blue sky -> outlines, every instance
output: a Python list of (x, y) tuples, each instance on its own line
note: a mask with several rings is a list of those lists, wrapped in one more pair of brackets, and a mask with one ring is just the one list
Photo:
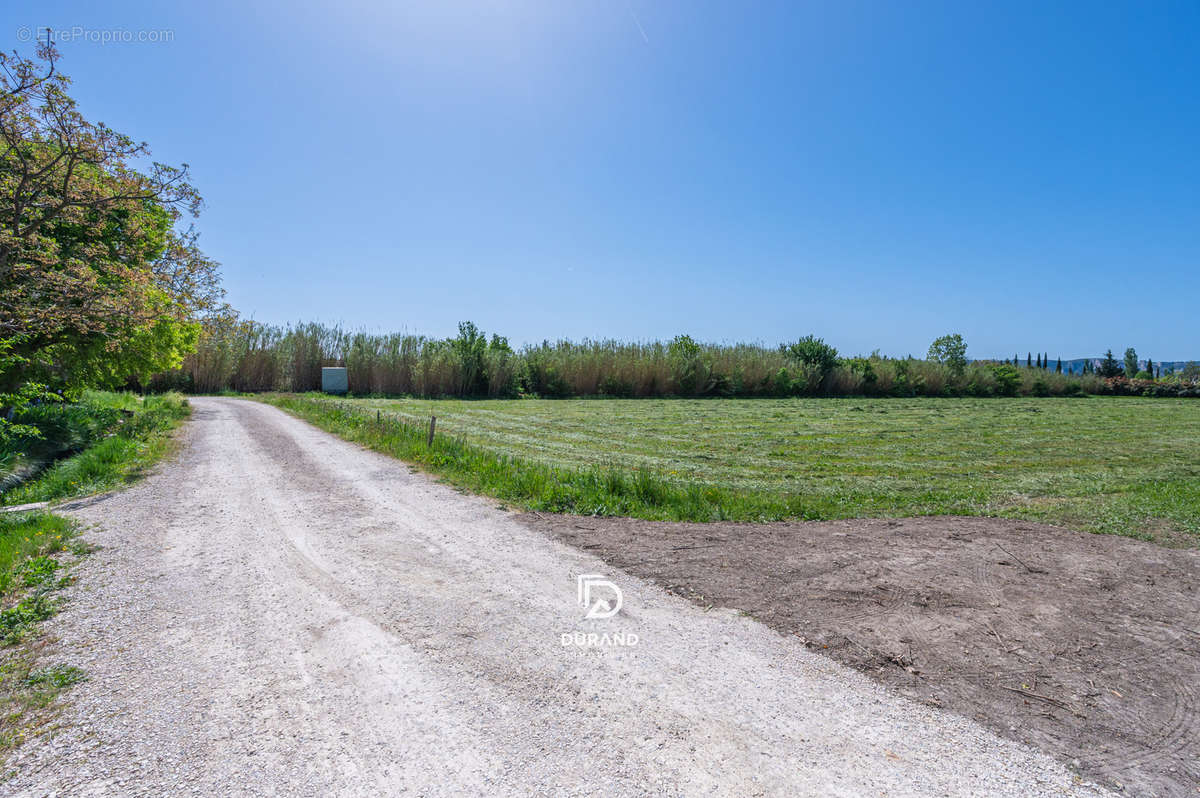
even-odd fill
[(157, 160), (188, 163), (208, 205), (198, 222), (205, 250), (222, 262), (230, 301), (247, 315), (268, 323), (317, 319), (370, 329), (448, 335), (462, 318), (521, 342), (566, 337), (666, 338), (683, 331), (703, 340), (779, 342), (812, 332), (850, 353), (920, 354), (942, 332), (962, 332), (976, 358), (1041, 349), (1068, 359), (1132, 345), (1157, 360), (1200, 357), (1196, 310), (1200, 281), (1200, 3), (1123, 3), (571, 1), (521, 2), (309, 2), (305, 0), (86, 3), (45, 0), (4, 11), (11, 48), (29, 28), (171, 31), (169, 42), (98, 43), (90, 33), (58, 45), (85, 113), (152, 145)]

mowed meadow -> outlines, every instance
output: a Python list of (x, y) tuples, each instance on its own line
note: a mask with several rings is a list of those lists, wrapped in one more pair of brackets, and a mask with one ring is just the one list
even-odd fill
[[(1056, 523), (1079, 529), (1152, 539), (1172, 545), (1200, 546), (1200, 410), (1189, 400), (1141, 398), (915, 399), (825, 398), (679, 400), (497, 400), (345, 399), (322, 396), (269, 394), (258, 397), (344, 437), (419, 464), (457, 484), (529, 509), (675, 520), (779, 520), (951, 514), (1007, 516)], [(435, 445), (425, 446), (429, 418), (437, 415)]]

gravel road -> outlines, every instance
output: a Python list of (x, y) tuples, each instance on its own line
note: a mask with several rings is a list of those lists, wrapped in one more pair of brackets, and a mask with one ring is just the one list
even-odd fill
[[(197, 398), (180, 455), (133, 489), (70, 510), (93, 527), (85, 538), (100, 547), (79, 568), (69, 604), (49, 625), (60, 641), (55, 657), (85, 668), (91, 678), (71, 691), (61, 732), (23, 745), (9, 765), (17, 772), (0, 790), (19, 795), (603, 795), (1088, 796), (1105, 794), (1037, 752), (1000, 738), (969, 721), (903, 700), (857, 674), (744, 616), (695, 606), (521, 525), (492, 501), (463, 495), (397, 462), (334, 438), (265, 405), (237, 399)], [(586, 620), (575, 589), (579, 574), (605, 574), (624, 591), (624, 607), (612, 620)], [(638, 638), (636, 645), (564, 646), (563, 635), (578, 631)]]

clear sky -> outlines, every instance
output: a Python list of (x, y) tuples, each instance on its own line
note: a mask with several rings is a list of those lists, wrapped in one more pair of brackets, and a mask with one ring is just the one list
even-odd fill
[[(932, 337), (961, 331), (976, 358), (1042, 350), (1065, 359), (1133, 347), (1159, 361), (1200, 357), (1200, 2), (720, 2), (705, 0), (546, 0), (542, 2), (236, 0), (112, 2), (41, 0), (3, 6), (10, 50), (35, 27), (83, 31), (58, 45), (85, 113), (152, 145), (157, 160), (188, 163), (208, 206), (198, 221), (204, 250), (222, 262), (230, 301), (244, 313), (269, 323), (316, 319), (370, 329), (448, 335), (463, 318), (522, 342), (565, 337), (667, 338), (683, 331), (703, 340), (776, 342), (815, 332), (848, 353), (923, 354)], [(96, 37), (115, 29), (168, 40), (102, 44)]]

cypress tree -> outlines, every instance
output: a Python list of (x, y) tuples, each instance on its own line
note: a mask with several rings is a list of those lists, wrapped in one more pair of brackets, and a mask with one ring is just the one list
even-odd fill
[(1102, 361), (1097, 372), (1100, 376), (1109, 379), (1117, 377), (1125, 373), (1120, 361), (1117, 361), (1111, 349), (1108, 349), (1105, 356)]
[(1055, 372), (1061, 374), (1062, 372), (1062, 362), (1061, 356), (1057, 359)]
[(1027, 368), (1031, 368), (1033, 364), (1031, 352), (1027, 352), (1027, 356), (1026, 365)]

